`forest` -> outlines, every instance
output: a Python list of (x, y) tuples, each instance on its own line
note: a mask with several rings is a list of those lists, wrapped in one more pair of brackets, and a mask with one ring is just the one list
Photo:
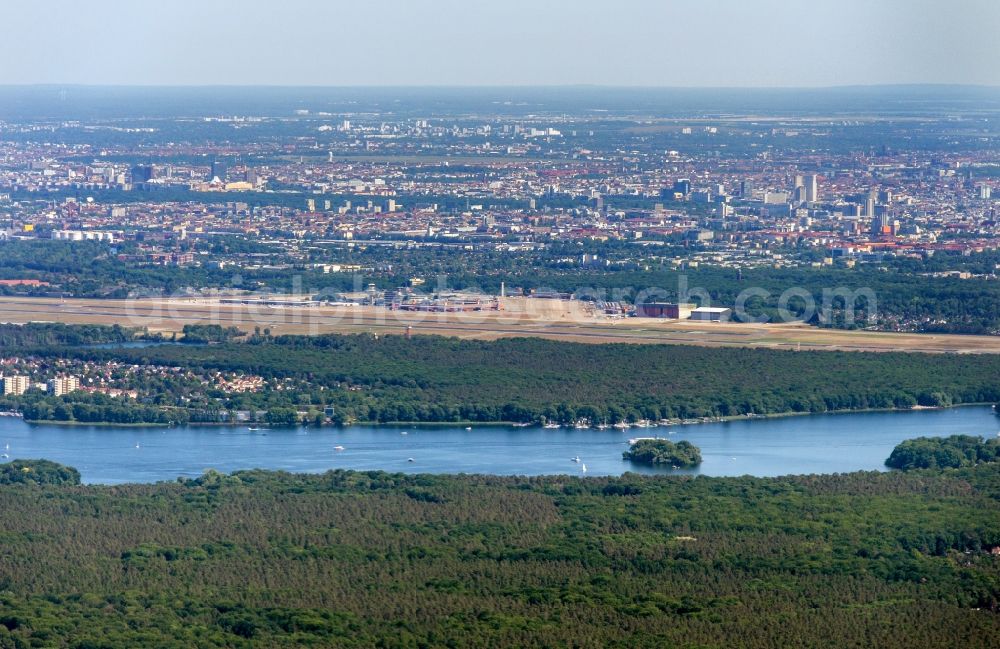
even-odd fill
[(641, 464), (669, 466), (677, 468), (684, 468), (697, 466), (701, 464), (702, 460), (700, 449), (687, 441), (681, 441), (676, 444), (666, 439), (654, 439), (642, 439), (631, 445), (629, 449), (622, 454), (624, 459)]
[(63, 412), (83, 412), (85, 421), (100, 421), (101, 412), (111, 413), (120, 422), (222, 421), (223, 415), (235, 411), (266, 411), (272, 423), (292, 422), (297, 416), (322, 423), (325, 412), (333, 423), (372, 422), (572, 422), (586, 418), (593, 424), (668, 418), (719, 417), (873, 409), (907, 409), (918, 405), (935, 407), (1000, 401), (1000, 358), (993, 355), (924, 354), (778, 350), (667, 345), (585, 344), (532, 339), (476, 341), (430, 336), (376, 336), (363, 335), (283, 336), (252, 335), (245, 341), (199, 346), (172, 345), (109, 349), (50, 346), (19, 349), (21, 355), (168, 366), (204, 373), (237, 371), (264, 377), (266, 387), (255, 392), (227, 393), (162, 377), (158, 390), (135, 401), (120, 399), (110, 402), (78, 393), (56, 397), (28, 393), (0, 398), (0, 407), (26, 412), (33, 407), (44, 408), (43, 415), (64, 404)]
[(944, 438), (932, 437), (922, 437), (903, 441), (897, 445), (885, 463), (887, 467), (904, 470), (935, 468), (954, 468), (974, 466), (980, 463), (995, 463), (1000, 461), (1000, 438), (985, 440), (980, 437), (965, 435), (952, 435)]
[(71, 346), (112, 344), (130, 341), (145, 333), (135, 328), (128, 328), (117, 325), (91, 325), (56, 323), (0, 324), (0, 350), (7, 348), (29, 348), (51, 346)]
[(1000, 647), (1000, 474), (994, 464), (954, 470), (820, 475), (763, 479), (625, 475), (619, 478), (440, 476), (333, 471), (316, 476), (251, 471), (148, 485), (0, 484), (0, 508), (4, 513), (0, 567), (0, 648), (61, 647), (115, 649), (119, 647), (621, 647)]
[(360, 421), (558, 421), (566, 424), (582, 417), (594, 422), (627, 420), (910, 407), (992, 402), (1000, 400), (1000, 359), (992, 355), (937, 355), (930, 364), (926, 355), (897, 353), (813, 352), (666, 345), (584, 344), (532, 339), (473, 341), (431, 336), (375, 336), (361, 335), (254, 337), (248, 342), (198, 347), (162, 346), (139, 349), (77, 350), (66, 353), (90, 358), (229, 371), (238, 370), (299, 383), (294, 390), (230, 396), (223, 407), (334, 407), (337, 422)]
[(15, 460), (0, 465), (0, 485), (26, 484), (75, 485), (81, 484), (79, 471), (72, 467), (67, 467), (48, 460)]

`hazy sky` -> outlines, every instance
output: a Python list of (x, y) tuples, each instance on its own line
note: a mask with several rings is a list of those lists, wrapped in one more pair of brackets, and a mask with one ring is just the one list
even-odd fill
[(0, 83), (359, 85), (517, 85), (582, 84), (669, 86), (814, 86), (890, 83), (968, 83), (1000, 85), (1000, 0), (233, 0), (3, 0), (0, 10)]

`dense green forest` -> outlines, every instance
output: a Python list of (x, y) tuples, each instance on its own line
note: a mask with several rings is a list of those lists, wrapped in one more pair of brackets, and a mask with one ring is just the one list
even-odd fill
[(943, 473), (897, 472), (775, 478), (640, 477), (631, 473), (619, 478), (440, 476), (340, 472), (304, 476), (253, 471), (150, 486), (0, 486), (0, 511), (4, 512), (0, 566), (0, 647), (247, 647), (847, 647), (1000, 647), (1000, 558), (990, 553), (1000, 545), (1000, 475), (993, 464)]
[(178, 424), (189, 423), (192, 418), (189, 409), (150, 404), (132, 399), (78, 391), (57, 397), (37, 390), (31, 390), (21, 395), (0, 395), (0, 409), (20, 412), (27, 421), (47, 421), (130, 425), (137, 424)]
[(0, 485), (26, 484), (75, 485), (80, 484), (80, 473), (74, 468), (65, 466), (46, 460), (15, 460), (0, 465)]
[(16, 324), (2, 323), (0, 327), (0, 348), (14, 347), (29, 348), (44, 346), (72, 346), (119, 343), (130, 341), (145, 333), (135, 328), (127, 328), (116, 325), (72, 325), (61, 323), (40, 323)]
[(896, 446), (885, 464), (889, 467), (904, 470), (933, 468), (955, 468), (971, 466), (981, 463), (992, 463), (1000, 461), (1000, 438), (985, 440), (980, 437), (965, 435), (953, 435), (945, 438), (923, 437), (907, 440)]
[(687, 441), (681, 441), (676, 444), (668, 440), (662, 439), (643, 439), (631, 445), (629, 449), (622, 454), (624, 459), (642, 464), (670, 466), (678, 468), (684, 468), (697, 466), (701, 464), (702, 460), (700, 449)]
[(328, 335), (322, 336), (253, 337), (249, 342), (197, 347), (165, 346), (137, 349), (55, 351), (81, 357), (204, 369), (235, 370), (288, 380), (299, 387), (279, 391), (227, 396), (219, 408), (334, 406), (336, 421), (537, 421), (543, 418), (568, 423), (582, 417), (595, 422), (627, 420), (882, 408), (908, 408), (915, 405), (942, 406), (963, 403), (993, 402), (1000, 399), (1000, 358), (992, 355), (935, 355), (932, 362), (923, 354), (794, 351), (686, 346), (609, 344), (593, 345), (533, 339), (509, 339), (490, 342), (421, 336), (408, 340), (402, 336)]
[(205, 325), (203, 324), (185, 324), (182, 329), (182, 342), (192, 344), (204, 344), (230, 341), (243, 336), (243, 332), (239, 328), (232, 326), (226, 327), (216, 324)]

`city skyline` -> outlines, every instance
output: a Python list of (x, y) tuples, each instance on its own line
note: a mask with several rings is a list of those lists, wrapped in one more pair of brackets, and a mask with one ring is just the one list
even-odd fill
[(1000, 23), (1000, 7), (983, 0), (959, 0), (944, 11), (931, 1), (865, 3), (858, 0), (795, 3), (784, 0), (760, 0), (753, 3), (627, 0), (612, 7), (595, 0), (575, 3), (551, 2), (540, 7), (525, 0), (469, 6), (449, 0), (375, 0), (363, 4), (338, 2), (318, 7), (302, 0), (283, 3), (279, 14), (268, 1), (198, 3), (188, 0), (160, 5), (142, 5), (108, 0), (84, 5), (61, 1), (42, 7), (16, 1), (6, 8), (7, 33), (0, 45), (0, 56), (13, 64), (0, 71), (0, 84), (137, 85), (418, 86), (525, 86), (748, 87), (775, 88), (902, 84), (1000, 85), (1000, 70), (987, 64), (1000, 58), (1000, 48), (991, 34)]

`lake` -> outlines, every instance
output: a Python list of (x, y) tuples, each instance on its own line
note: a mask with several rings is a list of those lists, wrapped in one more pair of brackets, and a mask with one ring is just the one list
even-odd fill
[[(965, 434), (989, 437), (996, 435), (1000, 422), (989, 407), (977, 406), (940, 410), (831, 414), (747, 420), (619, 431), (525, 428), (506, 426), (473, 426), (471, 431), (457, 426), (312, 428), (295, 428), (252, 431), (245, 427), (125, 428), (76, 426), (30, 425), (17, 418), (0, 417), (0, 445), (11, 458), (45, 458), (78, 468), (87, 483), (151, 482), (198, 476), (210, 467), (226, 473), (241, 469), (260, 468), (298, 472), (321, 472), (331, 469), (378, 470), (413, 473), (479, 473), (505, 475), (573, 474), (585, 475), (619, 475), (627, 471), (646, 473), (687, 473), (714, 476), (752, 475), (756, 476), (884, 470), (883, 463), (898, 442), (913, 437)], [(621, 460), (629, 437), (664, 436), (674, 441), (687, 440), (701, 448), (704, 462), (697, 470), (652, 469)], [(581, 463), (570, 461), (579, 455)]]

